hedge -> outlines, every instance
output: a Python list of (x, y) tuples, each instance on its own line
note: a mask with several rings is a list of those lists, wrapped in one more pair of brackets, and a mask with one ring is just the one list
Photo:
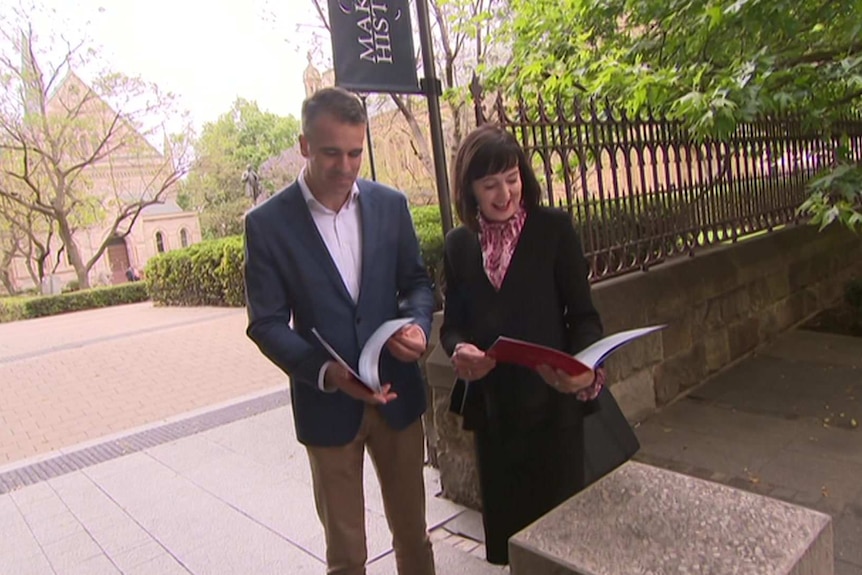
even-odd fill
[(154, 302), (164, 305), (189, 306), (242, 306), (244, 302), (244, 289), (242, 280), (243, 250), (243, 241), (241, 236), (232, 236), (227, 238), (205, 241), (186, 248), (165, 253), (150, 259), (145, 270), (146, 283), (150, 294)]
[(411, 209), (414, 225), (420, 245), (421, 254), (430, 276), (435, 286), (435, 291), (437, 295), (438, 307), (442, 307), (442, 297), (440, 293), (443, 277), (443, 265), (444, 239), (442, 233), (442, 227), (439, 206), (435, 205), (429, 205)]
[(135, 282), (112, 286), (100, 287), (68, 293), (48, 296), (16, 297), (0, 299), (0, 323), (54, 315), (71, 312), (145, 301), (149, 299), (146, 285), (142, 282)]
[[(232, 236), (226, 238), (202, 242), (181, 250), (177, 250), (156, 256), (148, 262), (145, 272), (148, 289), (153, 301), (161, 305), (190, 306), (231, 306), (238, 307), (244, 305), (244, 288), (242, 274), (244, 259), (243, 240), (241, 236)], [(411, 209), (422, 256), (432, 278), (437, 286), (442, 273), (443, 242), (439, 208), (435, 206), (424, 206)]]

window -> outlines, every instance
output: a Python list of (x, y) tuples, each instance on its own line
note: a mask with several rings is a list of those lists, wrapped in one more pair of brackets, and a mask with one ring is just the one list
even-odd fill
[(164, 237), (161, 231), (155, 233), (155, 237), (157, 252), (160, 253), (164, 253), (165, 251)]
[(180, 230), (180, 237), (181, 245), (183, 248), (188, 247), (189, 243), (188, 238), (188, 234), (187, 230), (184, 228)]
[(82, 134), (79, 138), (79, 142), (81, 154), (85, 157), (91, 155), (91, 148), (90, 143), (86, 135)]

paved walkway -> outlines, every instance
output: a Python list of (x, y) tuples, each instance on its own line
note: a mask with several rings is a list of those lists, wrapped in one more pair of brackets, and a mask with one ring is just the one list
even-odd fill
[[(314, 512), (306, 458), (295, 440), (283, 377), (244, 339), (242, 310), (160, 309), (141, 304), (0, 326), (0, 450), (7, 462), (0, 461), (0, 574), (144, 574), (322, 573), (323, 537)], [(637, 428), (643, 446), (639, 460), (829, 512), (835, 521), (836, 575), (862, 575), (862, 340), (795, 330), (702, 385)], [(483, 562), (478, 515), (439, 498), (436, 474), (428, 469), (428, 514), (440, 575), (493, 575), (507, 572)], [(371, 465), (366, 468), (370, 575), (394, 574), (393, 556)]]
[[(280, 407), (190, 436), (88, 466), (0, 495), (0, 524), (4, 529), (0, 542), (0, 575), (80, 575), (269, 574), (321, 575), (325, 570), (323, 533), (317, 521), (305, 452), (294, 437), (289, 407)], [(439, 526), (454, 521), (476, 522), (476, 514), (434, 495), (440, 490), (434, 470), (427, 470), (428, 516), (440, 575), (499, 575), (505, 571), (482, 561), (479, 544), (450, 534)], [(396, 571), (386, 522), (372, 465), (366, 460), (366, 508), (369, 554), (369, 575), (393, 575)]]
[(638, 460), (819, 510), (832, 515), (835, 540), (835, 575), (862, 575), (862, 391), (862, 339), (796, 330), (781, 335), (775, 342), (692, 391), (688, 396), (660, 412), (636, 429), (643, 446)]
[[(317, 520), (305, 452), (294, 437), (289, 407), (280, 407), (261, 414), (67, 473), (0, 495), (0, 522), (4, 531), (0, 543), (0, 574), (123, 574), (160, 575), (183, 574), (321, 574), (324, 570), (324, 537)], [(369, 575), (392, 575), (395, 568), (387, 527), (372, 465), (365, 461), (366, 505), (369, 554)], [(504, 572), (476, 556), (477, 543), (464, 547), (465, 539), (451, 537), (445, 530), (435, 529), (434, 537), (440, 575), (492, 575)], [(434, 496), (439, 489), (434, 471), (427, 472), (429, 526), (434, 529), (466, 513), (462, 507)]]
[[(77, 574), (321, 574), (324, 569), (324, 538), (314, 508), (307, 459), (294, 434), (284, 376), (266, 360), (244, 335), (244, 310), (212, 308), (158, 308), (145, 303), (0, 325), (0, 575)], [(498, 575), (507, 571), (484, 563), (484, 547), (475, 539), (482, 529), (478, 514), (436, 496), (440, 489), (435, 470), (427, 469), (428, 515), (439, 575)], [(373, 468), (367, 461), (366, 482), (370, 575), (395, 574), (394, 559)]]
[(143, 303), (81, 312), (0, 325), (0, 465), (122, 431), (249, 394), (286, 387), (286, 379), (244, 335), (245, 310), (216, 308), (160, 308)]

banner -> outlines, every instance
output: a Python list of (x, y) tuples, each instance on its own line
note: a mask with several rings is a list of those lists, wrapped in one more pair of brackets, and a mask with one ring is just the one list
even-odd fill
[(409, 0), (328, 0), (336, 86), (358, 92), (421, 93), (417, 77), (410, 15)]

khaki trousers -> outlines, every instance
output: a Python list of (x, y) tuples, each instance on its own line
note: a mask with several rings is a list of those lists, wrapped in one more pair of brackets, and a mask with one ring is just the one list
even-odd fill
[(366, 406), (362, 423), (355, 439), (345, 446), (333, 447), (306, 446), (311, 466), (317, 512), (325, 530), (327, 575), (365, 575), (365, 564), (367, 559), (363, 481), (364, 451), (366, 447), (377, 472), (387, 521), (393, 536), (393, 545), (399, 575), (434, 575), (433, 554), (425, 523), (424, 458), (424, 435), (420, 418), (401, 432), (391, 429), (374, 406)]

